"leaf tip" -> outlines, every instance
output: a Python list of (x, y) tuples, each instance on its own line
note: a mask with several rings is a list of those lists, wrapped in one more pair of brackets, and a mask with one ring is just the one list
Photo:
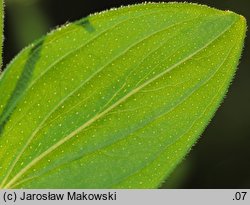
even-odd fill
[(247, 27), (247, 22), (246, 18), (242, 15), (238, 15), (240, 16), (240, 20), (246, 31)]

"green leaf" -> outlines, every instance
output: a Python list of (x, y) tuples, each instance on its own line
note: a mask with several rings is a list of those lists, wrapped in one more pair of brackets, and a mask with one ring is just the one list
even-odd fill
[(246, 29), (245, 18), (230, 11), (221, 11), (204, 6), (184, 3), (160, 4), (144, 4), (126, 7), (97, 14), (55, 30), (36, 43), (23, 50), (10, 64), (2, 76), (0, 83), (1, 102), (0, 107), (0, 123), (1, 127), (0, 146), (0, 180), (2, 188), (154, 188), (159, 186), (189, 151), (214, 114), (227, 90), (236, 70), (242, 47)]

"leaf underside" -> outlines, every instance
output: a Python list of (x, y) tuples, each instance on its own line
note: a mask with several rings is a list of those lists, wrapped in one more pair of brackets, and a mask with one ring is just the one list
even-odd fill
[(189, 151), (214, 114), (227, 90), (236, 70), (242, 48), (246, 27), (245, 18), (232, 12), (218, 10), (194, 4), (180, 3), (167, 3), (156, 4), (152, 3), (125, 7), (93, 15), (74, 23), (59, 28), (25, 49), (11, 62), (0, 78), (0, 183), (2, 188), (154, 188), (159, 186)]

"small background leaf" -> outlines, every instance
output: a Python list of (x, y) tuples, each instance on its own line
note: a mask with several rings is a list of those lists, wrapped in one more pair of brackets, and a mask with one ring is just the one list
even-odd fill
[(235, 72), (242, 47), (246, 27), (244, 18), (231, 12), (224, 12), (198, 5), (171, 3), (173, 4), (157, 4), (137, 5), (94, 15), (56, 30), (19, 54), (6, 70), (0, 81), (0, 93), (4, 93), (1, 97), (0, 116), (1, 134), (0, 141), (1, 187), (11, 188), (156, 188), (172, 171), (190, 149), (204, 129), (218, 107)]
[(15, 46), (19, 50), (20, 50), (25, 46), (41, 36), (47, 33), (47, 32), (50, 28), (50, 23), (47, 17), (40, 7), (41, 1), (37, 0), (7, 0), (6, 3), (6, 9), (9, 16), (8, 17), (10, 22), (11, 30), (14, 38), (14, 42)]

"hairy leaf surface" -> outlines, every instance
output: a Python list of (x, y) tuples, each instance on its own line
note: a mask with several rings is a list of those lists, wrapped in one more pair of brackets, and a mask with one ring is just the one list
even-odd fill
[(188, 152), (206, 126), (221, 102), (235, 73), (242, 48), (246, 25), (244, 18), (232, 12), (222, 11), (199, 5), (183, 3), (170, 3), (166, 4), (143, 4), (116, 9), (90, 16), (77, 22), (69, 24), (52, 32), (37, 42), (23, 50), (9, 65), (0, 80), (0, 187), (7, 188), (155, 188), (165, 179)]

